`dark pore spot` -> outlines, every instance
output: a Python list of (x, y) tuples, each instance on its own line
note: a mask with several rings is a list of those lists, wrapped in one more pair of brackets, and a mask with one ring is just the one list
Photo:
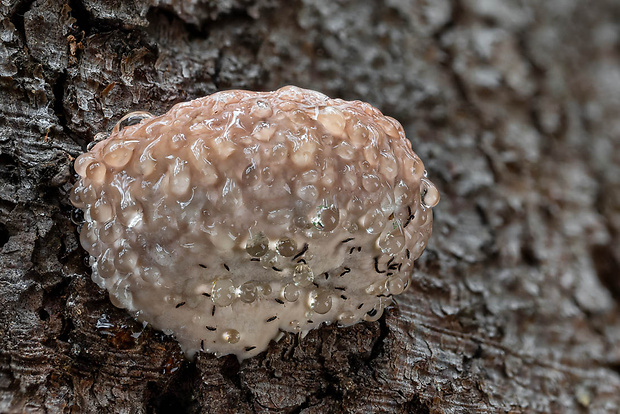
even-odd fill
[(0, 248), (2, 248), (8, 241), (10, 237), (9, 231), (8, 230), (6, 226), (2, 223), (0, 223)]
[(595, 245), (591, 252), (594, 265), (600, 281), (610, 292), (617, 302), (620, 302), (620, 278), (617, 276), (620, 275), (620, 260), (614, 254), (612, 247), (608, 245)]

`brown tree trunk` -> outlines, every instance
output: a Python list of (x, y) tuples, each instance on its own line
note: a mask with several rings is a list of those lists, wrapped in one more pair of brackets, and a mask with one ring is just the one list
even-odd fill
[[(432, 0), (339, 1), (327, 0), (133, 0), (3, 0), (0, 11), (0, 413), (154, 412), (402, 413), (429, 412), (620, 412), (620, 3), (614, 0)], [(71, 217), (67, 194), (73, 180), (72, 161), (98, 131), (106, 131), (131, 109), (163, 114), (175, 103), (228, 88), (267, 90), (292, 83), (342, 98), (367, 100), (401, 122), (442, 194), (429, 247), (416, 266), (413, 285), (379, 321), (346, 328), (324, 327), (301, 339), (288, 334), (265, 353), (239, 364), (235, 358), (200, 355), (195, 362), (186, 362), (174, 340), (136, 322), (110, 304), (105, 293), (92, 284)]]

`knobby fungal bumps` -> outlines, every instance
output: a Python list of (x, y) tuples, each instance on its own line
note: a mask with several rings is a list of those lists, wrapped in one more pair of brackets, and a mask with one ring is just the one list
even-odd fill
[(390, 301), (408, 287), (414, 260), (420, 256), (432, 231), (432, 208), (439, 199), (438, 191), (425, 176), (423, 164), (413, 151), (400, 124), (366, 103), (331, 99), (319, 93), (294, 87), (285, 87), (274, 92), (227, 91), (174, 106), (167, 114), (155, 118), (145, 113), (130, 114), (114, 128), (111, 135), (77, 158), (74, 169), (80, 176), (70, 195), (72, 203), (86, 213), (80, 234), (81, 243), (91, 255), (92, 280), (108, 291), (113, 304), (175, 337), (189, 358), (200, 350), (221, 355), (235, 353), (240, 360), (261, 352), (283, 331), (305, 333), (325, 322), (347, 326), (362, 320), (377, 320)]

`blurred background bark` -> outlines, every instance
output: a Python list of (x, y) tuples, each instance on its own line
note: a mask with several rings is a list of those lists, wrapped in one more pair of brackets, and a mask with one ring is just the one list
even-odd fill
[[(613, 0), (387, 0), (383, 1), (283, 0), (1, 0), (0, 15), (0, 412), (224, 413), (229, 412), (317, 413), (534, 412), (620, 412), (620, 2)], [(72, 161), (97, 132), (107, 131), (127, 112), (139, 109), (162, 115), (175, 103), (230, 88), (272, 90), (287, 83), (318, 90), (334, 97), (367, 100), (402, 123), (442, 195), (431, 243), (416, 267), (412, 288), (379, 321), (342, 329), (327, 326), (301, 339), (289, 334), (263, 354), (239, 364), (234, 357), (199, 356), (195, 362), (185, 361), (175, 341), (136, 322), (110, 304), (105, 293), (91, 283), (66, 197), (73, 181)]]

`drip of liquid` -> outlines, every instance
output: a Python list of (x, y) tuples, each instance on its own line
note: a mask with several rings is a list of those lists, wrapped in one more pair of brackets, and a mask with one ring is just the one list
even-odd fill
[(421, 201), (423, 205), (427, 208), (431, 208), (437, 205), (439, 201), (440, 197), (439, 193), (436, 187), (428, 179), (424, 178), (421, 181), (420, 191), (421, 189)]

